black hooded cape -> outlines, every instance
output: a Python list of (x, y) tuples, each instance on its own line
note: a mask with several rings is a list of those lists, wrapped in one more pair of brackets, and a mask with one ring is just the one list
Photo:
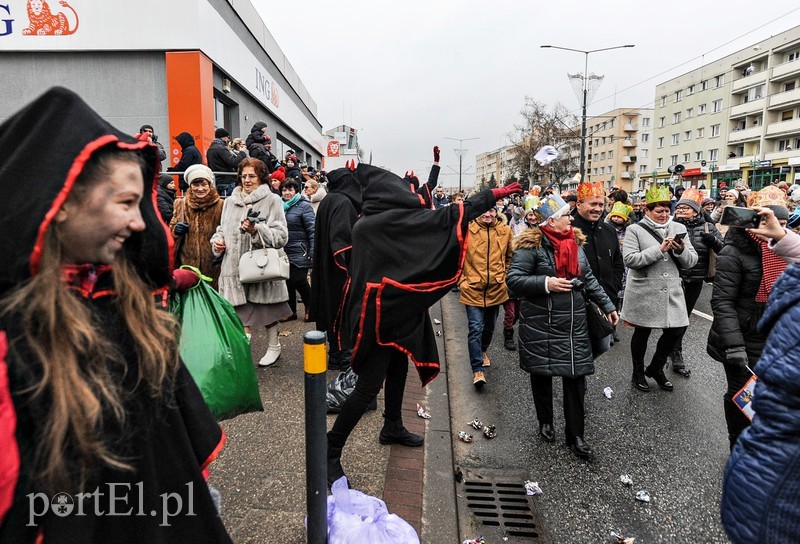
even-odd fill
[[(161, 398), (153, 398), (141, 384), (137, 387), (136, 343), (119, 312), (113, 282), (113, 266), (88, 264), (72, 267), (78, 270), (67, 284), (92, 315), (96, 328), (117, 347), (125, 362), (109, 360), (108, 369), (120, 386), (126, 418), (121, 426), (109, 411), (98, 430), (112, 451), (129, 462), (133, 470), (123, 470), (97, 463), (83, 489), (62, 489), (76, 502), (78, 491), (104, 493), (96, 502), (102, 512), (109, 512), (109, 483), (118, 484), (116, 496), (128, 496), (128, 504), (118, 501), (116, 510), (123, 513), (133, 506), (132, 515), (97, 516), (93, 499), (84, 500), (84, 515), (58, 515), (51, 508), (30, 525), (31, 508), (27, 494), (43, 492), (33, 477), (34, 459), (44, 428), (49, 393), (34, 397), (31, 391), (43, 372), (43, 365), (24, 338), (23, 324), (9, 316), (0, 320), (0, 443), (5, 454), (0, 459), (0, 543), (31, 543), (40, 538), (49, 543), (138, 542), (231, 542), (211, 500), (202, 472), (221, 449), (225, 436), (209, 411), (194, 381), (181, 362), (173, 387), (168, 387)], [(92, 153), (107, 146), (136, 151), (145, 158), (144, 197), (139, 205), (146, 230), (130, 235), (122, 248), (140, 276), (154, 290), (162, 289), (171, 279), (172, 238), (157, 213), (155, 184), (160, 166), (157, 147), (124, 134), (107, 123), (72, 91), (54, 87), (0, 126), (0, 189), (4, 197), (0, 202), (0, 297), (38, 272), (44, 236)], [(187, 507), (191, 496), (194, 516), (180, 515), (170, 519), (170, 527), (162, 527), (161, 495), (165, 493), (178, 493)], [(45, 161), (39, 156), (43, 137), (54, 142)], [(69, 459), (69, 438), (65, 450)]]
[(370, 364), (362, 356), (370, 351), (365, 345), (375, 342), (380, 345), (393, 347), (407, 354), (415, 364), (423, 385), (428, 383), (439, 373), (439, 358), (433, 329), (427, 311), (429, 307), (444, 296), (456, 282), (463, 268), (469, 222), (496, 204), (491, 190), (485, 190), (459, 204), (433, 210), (423, 196), (413, 192), (407, 181), (389, 172), (370, 165), (358, 164), (356, 175), (364, 189), (362, 195), (362, 216), (352, 229), (351, 275), (346, 323), (347, 346), (353, 350), (351, 364), (356, 373), (362, 364)]

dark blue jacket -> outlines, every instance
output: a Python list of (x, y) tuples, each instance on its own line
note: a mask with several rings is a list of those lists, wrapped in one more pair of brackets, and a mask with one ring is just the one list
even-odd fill
[(315, 215), (311, 204), (306, 200), (302, 198), (285, 212), (289, 235), (287, 244), (284, 248), (291, 264), (300, 268), (311, 268), (314, 248)]
[(794, 264), (789, 266), (774, 285), (768, 305), (759, 326), (769, 335), (758, 365), (758, 381), (753, 396), (753, 408), (756, 414), (752, 424), (739, 437), (726, 467), (721, 506), (722, 522), (733, 543), (780, 543), (797, 542), (800, 537), (800, 352), (797, 347), (800, 333), (800, 264)]

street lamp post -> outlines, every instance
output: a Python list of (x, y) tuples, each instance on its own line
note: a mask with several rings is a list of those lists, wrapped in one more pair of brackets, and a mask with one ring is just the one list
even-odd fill
[(585, 68), (582, 80), (583, 84), (582, 89), (582, 115), (581, 136), (580, 159), (580, 173), (581, 181), (585, 181), (585, 159), (586, 137), (587, 103), (588, 59), (588, 55), (591, 53), (604, 51), (623, 48), (630, 48), (636, 46), (633, 44), (623, 45), (591, 50), (583, 50), (551, 45), (541, 45), (540, 48), (548, 48), (559, 49), (582, 53), (585, 55)]
[(480, 139), (476, 137), (474, 138), (456, 138), (444, 137), (447, 139), (459, 141), (459, 149), (455, 150), (458, 154), (459, 158), (459, 192), (462, 192), (462, 167), (464, 150), (462, 144), (463, 141), (474, 140)]

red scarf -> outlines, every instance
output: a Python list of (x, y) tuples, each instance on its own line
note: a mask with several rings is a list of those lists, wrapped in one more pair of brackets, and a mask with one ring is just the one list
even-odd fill
[(550, 242), (553, 248), (556, 266), (556, 274), (558, 278), (571, 279), (580, 275), (580, 269), (578, 259), (578, 246), (575, 240), (575, 234), (571, 226), (566, 232), (557, 232), (549, 228), (541, 226), (540, 229), (545, 236)]
[(755, 301), (761, 303), (767, 302), (773, 286), (775, 282), (787, 267), (787, 263), (770, 249), (767, 243), (760, 240), (752, 234), (749, 235), (758, 243), (761, 250), (762, 274), (762, 278), (756, 296)]

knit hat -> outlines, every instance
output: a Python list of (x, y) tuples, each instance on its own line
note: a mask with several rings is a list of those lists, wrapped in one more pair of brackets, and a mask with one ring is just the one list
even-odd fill
[(683, 191), (681, 198), (676, 204), (676, 207), (682, 205), (688, 206), (698, 213), (701, 213), (701, 203), (703, 199), (703, 194), (698, 189), (692, 188), (688, 188)]
[(617, 216), (623, 218), (621, 219), (627, 220), (633, 208), (630, 206), (620, 201), (614, 202), (614, 204), (610, 213), (609, 212), (609, 217)]
[(230, 137), (230, 133), (224, 128), (220, 128), (216, 129), (215, 134), (215, 138), (217, 139), (221, 139), (225, 137)]
[(193, 180), (200, 179), (205, 179), (213, 186), (215, 186), (215, 176), (210, 168), (202, 164), (196, 164), (188, 167), (184, 174), (184, 178), (187, 184), (191, 184)]
[(701, 207), (703, 207), (709, 204), (713, 204), (715, 203), (714, 199), (706, 197), (707, 198), (703, 198), (701, 202)]
[(141, 126), (139, 131), (140, 133), (145, 131), (147, 129), (154, 132), (152, 125), (146, 124), (145, 124)]
[(270, 179), (274, 180), (283, 181), (286, 179), (285, 171), (285, 167), (281, 166), (280, 166), (271, 174), (270, 175)]
[(551, 194), (541, 200), (538, 207), (525, 211), (533, 211), (538, 224), (544, 224), (550, 217), (557, 219), (569, 213), (570, 211), (570, 207), (559, 195)]

